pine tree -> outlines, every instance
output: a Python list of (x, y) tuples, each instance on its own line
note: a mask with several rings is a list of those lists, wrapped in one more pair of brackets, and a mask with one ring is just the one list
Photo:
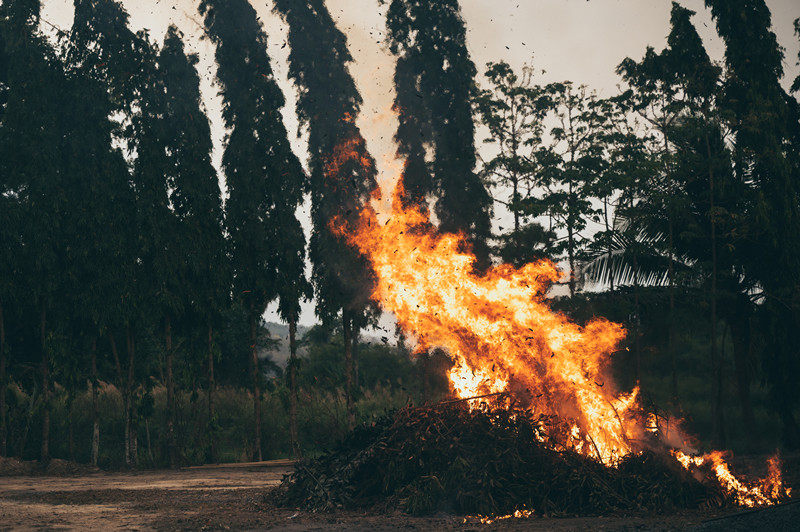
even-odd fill
[[(246, 0), (204, 0), (200, 5), (207, 31), (216, 46), (217, 76), (224, 100), (223, 116), (230, 131), (223, 159), (223, 165), (230, 195), (227, 205), (227, 219), (230, 238), (235, 292), (247, 309), (249, 316), (252, 378), (255, 418), (254, 429), (256, 459), (261, 460), (261, 383), (256, 344), (259, 319), (269, 302), (279, 295), (278, 254), (284, 252), (278, 247), (290, 236), (285, 233), (279, 241), (276, 237), (278, 231), (297, 227), (288, 218), (293, 216), (299, 197), (297, 182), (304, 172), (290, 146), (280, 110), (285, 102), (274, 77), (267, 52), (267, 38), (254, 10)], [(290, 254), (301, 247), (294, 232)]]
[[(396, 135), (399, 154), (407, 157), (406, 163), (409, 176), (409, 198), (423, 206), (425, 197), (435, 193), (437, 200), (434, 210), (443, 231), (465, 233), (472, 245), (481, 268), (489, 264), (488, 240), (491, 232), (492, 200), (483, 182), (475, 172), (476, 159), (471, 101), (474, 90), (476, 70), (466, 46), (466, 31), (458, 0), (392, 0), (387, 11), (388, 42), (391, 50), (397, 57), (395, 107), (400, 116), (400, 126)], [(431, 181), (423, 169), (425, 149), (428, 145), (432, 148)]]
[(322, 0), (299, 2), (291, 0), (277, 0), (274, 8), (289, 25), (290, 75), (299, 91), (298, 112), (301, 123), (308, 129), (311, 208), (313, 228), (310, 244), (310, 256), (313, 266), (312, 276), (317, 302), (317, 315), (329, 326), (341, 312), (345, 357), (346, 391), (350, 423), (354, 423), (353, 400), (354, 379), (353, 346), (357, 341), (359, 328), (364, 326), (369, 312), (372, 275), (366, 258), (347, 242), (345, 236), (335, 233), (330, 225), (334, 219), (345, 226), (355, 225), (372, 192), (376, 187), (374, 161), (367, 151), (365, 141), (355, 121), (362, 101), (347, 66), (352, 58), (347, 48), (345, 36), (337, 28)]

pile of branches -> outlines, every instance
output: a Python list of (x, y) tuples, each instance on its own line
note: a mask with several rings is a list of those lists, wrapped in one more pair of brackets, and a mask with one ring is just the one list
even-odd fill
[(408, 513), (423, 514), (443, 511), (461, 514), (502, 515), (525, 509), (540, 515), (593, 515), (633, 511), (662, 511), (677, 508), (695, 508), (705, 504), (721, 504), (727, 500), (724, 491), (717, 485), (700, 482), (685, 471), (666, 453), (645, 452), (625, 458), (613, 468), (550, 441), (552, 432), (542, 418), (534, 419), (522, 412), (508, 409), (470, 409), (463, 403), (450, 403), (427, 407), (406, 407), (371, 424), (358, 427), (331, 453), (298, 464), (294, 473), (286, 477), (275, 494), (279, 505), (313, 510), (373, 508), (377, 510), (399, 508)]

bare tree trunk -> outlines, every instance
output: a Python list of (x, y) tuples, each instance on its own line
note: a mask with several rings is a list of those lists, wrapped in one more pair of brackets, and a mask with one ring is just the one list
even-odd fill
[(575, 264), (574, 241), (573, 227), (570, 222), (568, 225), (568, 258), (570, 271), (569, 276), (569, 283), (570, 297), (574, 297), (576, 290)]
[[(740, 314), (736, 314), (735, 320), (731, 325), (731, 336), (733, 345), (734, 363), (737, 385), (737, 396), (739, 403), (742, 426), (751, 428), (755, 426), (754, 415), (750, 398), (752, 346), (751, 318), (739, 318)], [(746, 434), (748, 440), (752, 441), (753, 431), (747, 429)]]
[(261, 395), (259, 379), (259, 367), (257, 349), (257, 318), (253, 304), (251, 302), (250, 311), (251, 370), (253, 392), (254, 410), (254, 434), (255, 456), (256, 460), (262, 461), (261, 436)]
[(297, 409), (298, 397), (296, 368), (297, 360), (296, 329), (296, 323), (297, 319), (294, 314), (289, 321), (289, 344), (290, 350), (289, 367), (290, 409), (290, 435), (295, 458), (300, 458), (301, 454), (298, 438), (297, 421)]
[(614, 283), (614, 274), (611, 266), (613, 254), (612, 255), (611, 235), (608, 212), (608, 199), (606, 196), (603, 200), (603, 205), (604, 221), (606, 232), (606, 237), (608, 238), (607, 251), (607, 270), (609, 273), (610, 292), (614, 292), (615, 288)]
[(42, 301), (40, 311), (40, 334), (41, 364), (42, 380), (43, 384), (42, 393), (43, 408), (42, 413), (42, 432), (41, 455), (41, 462), (46, 463), (49, 459), (49, 443), (50, 421), (50, 403), (49, 362), (46, 347), (46, 307), (44, 301)]
[[(567, 217), (568, 245), (568, 257), (570, 273), (569, 274), (569, 283), (570, 297), (574, 297), (576, 292), (575, 271), (575, 253), (574, 230), (571, 216), (568, 212)], [(570, 178), (569, 187), (569, 193), (570, 201), (572, 200), (573, 192), (573, 186), (572, 181)], [(571, 163), (573, 163), (575, 157), (574, 152), (571, 152)]]
[(346, 403), (348, 419), (348, 424), (351, 429), (355, 426), (355, 416), (353, 400), (353, 369), (352, 346), (352, 318), (349, 311), (343, 310), (342, 314), (343, 326), (343, 336), (345, 360), (345, 387)]
[(725, 447), (726, 439), (723, 406), (723, 375), (722, 360), (718, 353), (716, 328), (717, 316), (717, 266), (715, 209), (714, 194), (714, 177), (712, 156), (708, 134), (706, 132), (705, 141), (707, 150), (710, 200), (710, 208), (709, 212), (710, 220), (712, 266), (711, 289), (711, 353), (712, 367), (714, 371), (714, 388), (713, 415), (715, 430), (715, 435), (720, 446)]
[[(129, 421), (130, 415), (130, 404), (127, 381), (124, 375), (114, 334), (109, 331), (109, 340), (117, 374), (117, 387), (122, 395), (123, 401), (124, 435), (124, 458), (126, 466), (131, 467), (130, 456), (130, 425)], [(127, 334), (127, 324), (126, 326), (126, 336)]]
[[(674, 228), (672, 210), (672, 204), (667, 204), (668, 218), (668, 233), (669, 255), (668, 271), (669, 291), (668, 341), (668, 352), (670, 360), (671, 370), (671, 393), (673, 406), (677, 408), (678, 402), (678, 388), (676, 355), (674, 343), (675, 292), (674, 263)], [(670, 159), (670, 151), (668, 133), (668, 126), (665, 120), (661, 125), (661, 131), (663, 135), (664, 143), (664, 151), (666, 155), (664, 163), (668, 189), (672, 192), (673, 181), (671, 172)]]
[(177, 459), (174, 424), (175, 410), (174, 384), (173, 367), (173, 352), (171, 320), (168, 314), (165, 318), (165, 345), (166, 351), (165, 355), (166, 375), (167, 407), (167, 442), (170, 467), (177, 468)]
[(97, 339), (93, 337), (91, 345), (91, 378), (90, 383), (92, 407), (92, 414), (93, 426), (91, 448), (91, 462), (92, 466), (96, 467), (98, 463), (99, 449), (99, 424), (98, 401), (99, 392), (98, 385), (98, 379), (96, 355), (97, 347)]
[(679, 403), (676, 354), (675, 350), (674, 339), (675, 325), (674, 327), (675, 309), (675, 290), (674, 267), (674, 239), (672, 217), (670, 213), (668, 226), (670, 251), (668, 271), (669, 281), (669, 305), (668, 328), (668, 352), (670, 360), (671, 370), (671, 391), (673, 407), (677, 407)]
[(207, 390), (208, 426), (210, 458), (212, 463), (215, 462), (216, 453), (215, 452), (215, 436), (212, 426), (214, 417), (213, 396), (215, 384), (214, 371), (213, 336), (211, 324), (209, 321), (208, 328), (208, 334), (207, 338), (208, 346), (208, 381)]
[(3, 307), (1, 299), (0, 302), (0, 456), (7, 457), (7, 417), (6, 394), (7, 389), (6, 376), (6, 340)]
[[(514, 205), (513, 209), (514, 221), (514, 229), (515, 239), (518, 238), (520, 225), (519, 204), (518, 206), (519, 201), (518, 182), (519, 180), (515, 172), (512, 178), (513, 188), (513, 199), (512, 201)], [(519, 243), (515, 241), (515, 247), (519, 245)]]
[(360, 370), (358, 353), (360, 333), (360, 328), (354, 324), (353, 324), (351, 332), (351, 340), (352, 346), (351, 351), (351, 355), (353, 362), (353, 388), (354, 392), (359, 389), (360, 378), (359, 375)]
[(128, 357), (127, 377), (125, 387), (125, 408), (126, 412), (125, 421), (126, 447), (126, 464), (131, 467), (137, 466), (138, 461), (137, 436), (133, 420), (134, 412), (134, 407), (132, 398), (134, 382), (135, 343), (132, 329), (130, 324), (126, 324), (126, 342)]
[(69, 391), (66, 407), (66, 411), (68, 426), (68, 449), (70, 460), (75, 462), (74, 431), (73, 409), (74, 403), (74, 397), (72, 392)]
[(637, 250), (634, 254), (633, 259), (634, 290), (635, 326), (634, 349), (635, 353), (635, 380), (638, 386), (640, 382), (641, 374), (641, 350), (640, 339), (641, 333), (640, 328), (641, 320), (640, 315), (639, 292), (639, 288)]

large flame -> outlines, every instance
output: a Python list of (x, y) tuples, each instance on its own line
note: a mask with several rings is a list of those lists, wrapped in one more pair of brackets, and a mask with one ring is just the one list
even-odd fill
[(552, 416), (565, 422), (569, 428), (561, 443), (613, 467), (623, 457), (655, 444), (671, 450), (674, 457), (689, 471), (703, 466), (710, 469), (741, 506), (761, 506), (771, 504), (790, 493), (782, 487), (778, 462), (771, 463), (769, 478), (751, 485), (734, 478), (719, 452), (700, 456), (688, 448), (681, 431), (671, 429), (668, 440), (650, 416), (645, 415), (637, 401), (638, 389), (620, 394), (608, 371), (609, 362), (625, 332), (620, 325), (598, 317), (582, 327), (550, 308), (546, 300), (547, 289), (560, 277), (560, 270), (550, 261), (531, 263), (519, 268), (506, 264), (494, 266), (482, 274), (475, 271), (476, 260), (462, 235), (439, 233), (423, 210), (405, 205), (402, 179), (398, 177), (389, 203), (380, 201), (378, 192), (374, 195), (376, 208), (363, 209), (358, 227), (336, 226), (370, 259), (377, 278), (373, 297), (386, 310), (394, 314), (403, 330), (417, 341), (418, 350), (443, 348), (455, 363), (448, 376), (455, 395), (463, 399), (498, 395), (535, 415)]

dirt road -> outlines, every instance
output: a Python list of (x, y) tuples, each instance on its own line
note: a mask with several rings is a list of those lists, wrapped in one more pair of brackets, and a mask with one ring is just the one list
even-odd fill
[(510, 529), (523, 530), (682, 530), (700, 523), (710, 515), (698, 512), (655, 517), (634, 517), (508, 520), (486, 525), (453, 516), (413, 517), (402, 515), (370, 515), (352, 512), (313, 514), (274, 507), (267, 495), (270, 488), (277, 485), (291, 466), (284, 461), (248, 466), (202, 468), (173, 471), (150, 471), (131, 473), (96, 473), (74, 477), (51, 477), (33, 476), (0, 478), (0, 529), (161, 530), (271, 529), (276, 530), (394, 530), (398, 529), (439, 530), (445, 529), (478, 530)]

